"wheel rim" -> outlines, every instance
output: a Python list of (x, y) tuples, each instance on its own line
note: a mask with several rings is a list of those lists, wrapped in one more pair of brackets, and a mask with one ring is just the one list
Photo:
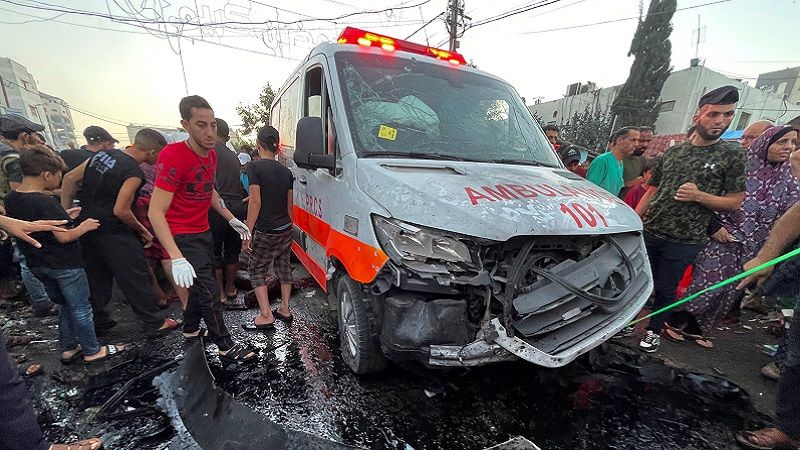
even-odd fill
[(355, 314), (352, 302), (349, 293), (345, 291), (342, 294), (340, 305), (340, 313), (342, 320), (343, 328), (342, 333), (343, 332), (347, 341), (347, 346), (351, 356), (356, 356), (357, 350), (357, 334)]

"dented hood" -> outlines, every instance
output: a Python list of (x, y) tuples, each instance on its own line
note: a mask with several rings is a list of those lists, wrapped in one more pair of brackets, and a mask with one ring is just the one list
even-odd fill
[(563, 235), (616, 233), (642, 230), (642, 224), (637, 214), (622, 201), (601, 188), (565, 170), (519, 165), (467, 162), (372, 158), (358, 158), (357, 163), (357, 186), (382, 206), (396, 219), (415, 224), (491, 240), (504, 241), (518, 235)]

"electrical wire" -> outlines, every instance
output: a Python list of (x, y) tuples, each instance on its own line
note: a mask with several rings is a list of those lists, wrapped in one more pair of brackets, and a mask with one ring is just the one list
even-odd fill
[[(628, 17), (603, 21), (571, 26), (548, 29), (542, 30), (538, 30), (516, 33), (524, 35), (531, 34), (536, 34), (556, 31), (560, 31), (581, 28), (612, 23), (620, 22), (630, 20), (638, 20), (639, 16), (634, 16), (632, 17)], [(719, 0), (717, 1), (675, 9), (675, 12), (693, 9), (701, 7), (725, 3), (733, 0)], [(666, 12), (658, 12), (648, 13), (648, 15), (656, 15), (669, 13), (665, 11)]]
[(540, 0), (542, 1), (535, 2), (524, 7), (502, 13), (496, 16), (481, 20), (476, 22), (469, 27), (469, 29), (475, 28), (481, 26), (523, 13), (559, 2), (562, 0)]

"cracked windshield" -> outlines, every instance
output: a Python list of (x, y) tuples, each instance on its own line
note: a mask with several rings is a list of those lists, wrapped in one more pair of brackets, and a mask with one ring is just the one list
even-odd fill
[(345, 97), (345, 103), (357, 151), (362, 156), (407, 156), (420, 159), (446, 159), (489, 162), (507, 162), (558, 167), (558, 159), (513, 89), (499, 80), (458, 69), (420, 62), (415, 58), (388, 57), (381, 55), (342, 53), (336, 56)]

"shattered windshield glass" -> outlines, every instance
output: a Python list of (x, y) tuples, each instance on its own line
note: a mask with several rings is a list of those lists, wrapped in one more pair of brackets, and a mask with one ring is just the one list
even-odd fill
[(519, 97), (511, 87), (501, 81), (461, 69), (422, 62), (414, 58), (344, 52), (335, 55), (343, 89), (347, 113), (356, 151), (361, 156), (405, 156), (422, 159), (445, 159), (539, 165), (558, 167), (558, 159)]

